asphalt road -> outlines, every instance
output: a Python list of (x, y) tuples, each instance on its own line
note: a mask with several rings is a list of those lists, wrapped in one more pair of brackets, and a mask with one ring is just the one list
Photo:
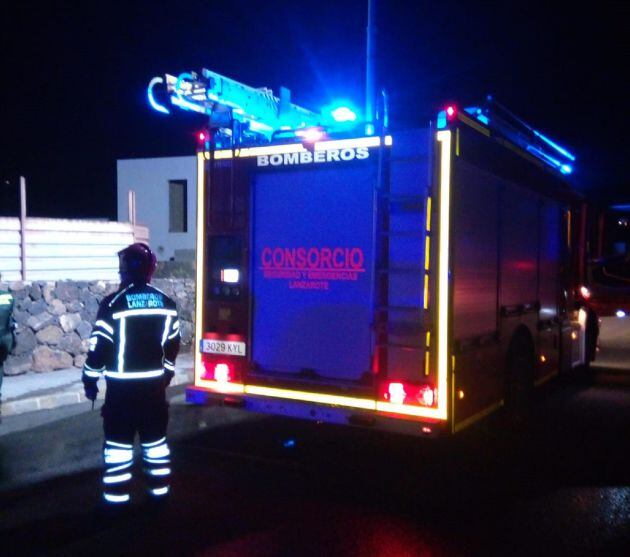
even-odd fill
[(555, 381), (538, 393), (528, 428), (512, 430), (499, 415), (450, 439), (434, 441), (248, 414), (235, 409), (190, 407), (181, 403), (181, 388), (172, 389), (171, 436), (174, 459), (173, 496), (167, 507), (155, 510), (145, 505), (140, 481), (130, 514), (106, 520), (97, 513), (101, 433), (99, 415), (83, 405), (38, 419), (27, 427), (5, 423), (7, 434), (0, 436), (0, 554), (5, 555), (185, 555), (206, 556), (475, 556), (542, 555), (601, 556), (628, 555), (630, 532), (630, 328), (625, 332), (621, 322), (606, 323), (594, 380), (591, 384)]

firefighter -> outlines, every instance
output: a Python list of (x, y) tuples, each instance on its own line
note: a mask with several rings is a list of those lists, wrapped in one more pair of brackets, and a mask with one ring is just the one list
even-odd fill
[(130, 501), (130, 488), (132, 476), (134, 436), (138, 433), (142, 451), (143, 468), (149, 497), (153, 500), (163, 500), (168, 496), (170, 485), (170, 452), (166, 439), (168, 412), (165, 391), (174, 374), (174, 366), (180, 343), (180, 326), (175, 302), (158, 289), (149, 284), (156, 265), (155, 255), (146, 244), (134, 243), (118, 253), (121, 284), (117, 292), (106, 297), (100, 305), (91, 337), (89, 350), (82, 376), (86, 398), (95, 401), (98, 391), (97, 382), (101, 374), (105, 376), (107, 389), (102, 414), (105, 440), (103, 448), (104, 463), (103, 496), (105, 503), (125, 508)]
[(11, 293), (7, 291), (0, 290), (0, 406), (1, 402), (2, 385), (4, 372), (4, 363), (15, 344), (15, 334), (14, 336), (15, 324), (13, 319), (14, 299)]

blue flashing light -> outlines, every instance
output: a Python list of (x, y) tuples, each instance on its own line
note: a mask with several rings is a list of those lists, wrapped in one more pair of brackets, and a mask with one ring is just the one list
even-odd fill
[(357, 120), (357, 116), (355, 112), (350, 108), (346, 106), (340, 106), (332, 111), (331, 114), (333, 118), (336, 122), (353, 122)]
[(616, 211), (630, 211), (630, 204), (617, 204), (619, 205), (614, 205), (610, 206), (610, 209)]
[(375, 128), (374, 124), (370, 123), (367, 123), (365, 127), (365, 132), (367, 136), (373, 136), (375, 132)]
[(164, 83), (164, 80), (160, 77), (154, 77), (150, 82), (147, 89), (147, 98), (149, 103), (152, 108), (158, 112), (165, 114), (170, 114), (170, 111), (164, 106), (158, 103), (155, 98), (153, 92), (154, 87), (159, 84)]
[(564, 163), (553, 157), (536, 147), (529, 145), (526, 150), (565, 175), (571, 174), (573, 172), (573, 168), (571, 165)]
[(557, 151), (562, 155), (570, 160), (575, 163), (576, 157), (569, 152), (565, 149), (542, 134), (536, 130), (533, 130), (533, 133), (542, 140)]
[(284, 449), (285, 448), (294, 448), (296, 445), (296, 441), (293, 439), (288, 439), (283, 442)]
[(321, 124), (337, 128), (346, 126), (351, 127), (355, 125), (361, 118), (360, 113), (354, 104), (346, 100), (336, 100), (336, 101), (323, 107), (321, 113), (323, 120)]
[(463, 110), (472, 116), (480, 122), (487, 126), (489, 126), (490, 119), (483, 113), (483, 109), (478, 107), (468, 107)]
[(447, 111), (443, 110), (438, 112), (437, 119), (437, 129), (443, 129), (447, 127), (447, 117), (446, 112)]
[(560, 167), (562, 163), (553, 157), (547, 154), (543, 151), (531, 145), (527, 146), (527, 151), (531, 153), (552, 166), (556, 169)]

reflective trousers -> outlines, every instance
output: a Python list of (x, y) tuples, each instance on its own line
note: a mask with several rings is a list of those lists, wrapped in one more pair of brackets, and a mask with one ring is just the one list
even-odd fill
[(168, 405), (165, 398), (165, 388), (162, 378), (141, 380), (108, 380), (105, 403), (101, 411), (103, 418), (105, 441), (103, 451), (104, 460), (103, 497), (108, 504), (124, 504), (129, 502), (131, 495), (130, 490), (134, 464), (133, 447), (136, 433), (138, 433), (141, 445), (143, 469), (148, 494), (157, 499), (169, 494), (171, 468), (170, 463), (170, 452), (166, 439), (166, 432), (168, 421)]

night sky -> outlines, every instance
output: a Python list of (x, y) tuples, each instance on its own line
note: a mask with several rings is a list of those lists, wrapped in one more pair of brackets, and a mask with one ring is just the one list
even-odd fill
[[(170, 117), (153, 112), (146, 103), (146, 85), (153, 76), (206, 67), (250, 85), (291, 88), (293, 102), (316, 110), (338, 97), (348, 98), (363, 106), (366, 2), (353, 0), (281, 1), (256, 2), (243, 0), (187, 2), (73, 2), (40, 4), (26, 1), (4, 8), (2, 36), (2, 146), (0, 158), (1, 192), (0, 214), (17, 214), (16, 177), (21, 174), (28, 178), (29, 214), (39, 216), (115, 218), (116, 158), (193, 154), (195, 147), (194, 132), (202, 126), (204, 118), (174, 110)], [(587, 193), (609, 201), (630, 201), (630, 189), (625, 172), (630, 8), (619, 3), (592, 2), (587, 9), (572, 5), (530, 2), (406, 2), (381, 0), (379, 8), (379, 82), (390, 92), (393, 129), (424, 124), (444, 103), (477, 104), (489, 93), (527, 121), (578, 154), (577, 185)]]

